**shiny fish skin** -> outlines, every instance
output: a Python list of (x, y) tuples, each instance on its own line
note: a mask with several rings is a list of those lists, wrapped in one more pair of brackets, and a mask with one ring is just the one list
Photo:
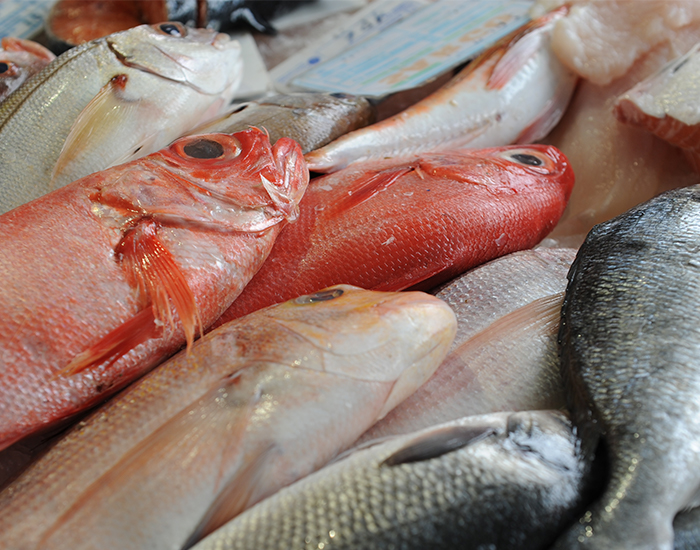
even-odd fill
[(301, 93), (281, 94), (237, 105), (232, 111), (211, 122), (192, 130), (190, 134), (217, 132), (227, 133), (244, 130), (251, 125), (268, 131), (272, 143), (283, 137), (290, 137), (300, 144), (303, 154), (316, 149), (349, 132), (374, 122), (374, 109), (365, 98), (339, 93), (329, 94), (323, 93)]
[(566, 286), (566, 275), (576, 253), (575, 249), (538, 249), (516, 252), (494, 260), (472, 270), (444, 286), (436, 295), (452, 308), (458, 320), (457, 334), (449, 354), (432, 377), (411, 396), (363, 435), (360, 442), (382, 437), (406, 433), (466, 416), (504, 411), (519, 411), (564, 408), (563, 386), (560, 379), (557, 337), (562, 297)]
[[(159, 150), (206, 118), (217, 114), (230, 100), (240, 80), (242, 69), (239, 44), (226, 35), (205, 29), (185, 29), (176, 23), (152, 26), (145, 25), (85, 44), (61, 55), (24, 86), (0, 105), (0, 214), (7, 211), (88, 174)], [(185, 35), (179, 36), (166, 32), (162, 28)], [(71, 141), (63, 148), (70, 135)]]
[(599, 436), (604, 441), (610, 465), (609, 482), (603, 494), (555, 545), (556, 549), (594, 548), (598, 550), (670, 550), (673, 546), (672, 520), (678, 511), (698, 504), (697, 495), (700, 478), (700, 334), (697, 321), (700, 302), (700, 186), (696, 185), (665, 193), (610, 221), (596, 226), (589, 234), (572, 267), (563, 309), (560, 336), (563, 372), (570, 407), (587, 453), (591, 453)]
[[(292, 300), (230, 323), (196, 341), (190, 353), (182, 352), (153, 371), (78, 424), (71, 432), (0, 495), (0, 545), (6, 550), (47, 549), (180, 549), (200, 531), (216, 527), (267, 495), (322, 466), (356, 439), (359, 434), (424, 381), (442, 360), (457, 328), (453, 312), (442, 301), (421, 292), (377, 293), (343, 285)], [(222, 495), (228, 496), (223, 507), (215, 508)]]
[[(387, 441), (353, 453), (283, 490), (232, 521), (195, 546), (193, 550), (283, 550), (305, 548), (382, 550), (390, 548), (405, 550), (436, 548), (472, 550), (491, 548), (502, 550), (545, 550), (580, 505), (581, 491), (587, 481), (569, 424), (562, 414), (548, 412), (505, 413), (467, 418)], [(457, 450), (446, 440), (453, 434), (469, 442)]]
[(575, 88), (577, 77), (560, 63), (549, 47), (550, 35), (554, 24), (567, 10), (561, 9), (530, 23), (476, 60), (438, 91), (394, 116), (346, 135), (324, 147), (305, 155), (311, 171), (334, 172), (356, 162), (409, 155), (429, 151), (463, 148), (483, 148), (519, 143), (532, 143), (548, 134), (562, 115)]

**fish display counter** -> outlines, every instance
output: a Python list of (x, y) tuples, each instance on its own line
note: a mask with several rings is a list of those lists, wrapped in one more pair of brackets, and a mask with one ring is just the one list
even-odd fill
[(698, 278), (697, 46), (700, 42), (700, 3), (696, 0), (536, 0), (177, 0), (4, 0), (0, 13), (0, 244), (0, 547), (15, 550), (129, 548), (220, 550), (397, 548), (687, 550), (700, 547), (698, 513), (700, 334), (693, 323), (700, 285)]

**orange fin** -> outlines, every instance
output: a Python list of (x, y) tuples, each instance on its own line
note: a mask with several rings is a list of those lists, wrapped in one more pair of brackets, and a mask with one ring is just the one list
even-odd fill
[(68, 365), (56, 373), (56, 376), (69, 376), (79, 373), (88, 368), (99, 364), (109, 359), (112, 363), (143, 342), (156, 336), (159, 332), (156, 325), (152, 307), (141, 311), (129, 320), (110, 332), (95, 344), (76, 356)]
[(191, 349), (197, 324), (201, 335), (203, 328), (193, 293), (173, 256), (158, 239), (156, 222), (147, 221), (141, 223), (126, 233), (116, 250), (128, 274), (133, 277), (132, 282), (153, 305), (154, 315), (157, 321), (164, 323), (166, 319), (174, 327), (174, 322), (170, 305), (170, 299), (181, 320), (187, 341), (187, 350)]
[(351, 209), (368, 200), (379, 193), (387, 189), (404, 175), (414, 170), (414, 167), (391, 168), (373, 174), (361, 177), (355, 180), (355, 186), (351, 192), (344, 198), (340, 200), (328, 210), (334, 213)]

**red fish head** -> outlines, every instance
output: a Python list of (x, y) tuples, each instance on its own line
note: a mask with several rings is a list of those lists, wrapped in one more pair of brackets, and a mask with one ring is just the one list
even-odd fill
[(540, 188), (544, 185), (558, 186), (564, 194), (564, 199), (568, 200), (574, 184), (574, 174), (569, 162), (562, 152), (550, 145), (515, 145), (482, 149), (454, 151), (424, 155), (420, 163), (420, 170), (427, 173), (446, 176), (469, 183), (485, 186), (497, 194), (523, 192), (531, 188)]
[[(261, 231), (285, 219), (294, 219), (297, 214), (297, 205), (308, 184), (309, 174), (300, 146), (290, 138), (282, 138), (272, 147), (266, 134), (255, 127), (235, 134), (209, 134), (189, 136), (177, 140), (166, 149), (124, 166), (125, 170), (141, 167), (137, 175), (118, 179), (101, 189), (99, 196), (92, 199), (109, 206), (117, 206), (166, 223), (194, 223), (220, 230)], [(141, 186), (132, 186), (134, 176), (145, 180)]]

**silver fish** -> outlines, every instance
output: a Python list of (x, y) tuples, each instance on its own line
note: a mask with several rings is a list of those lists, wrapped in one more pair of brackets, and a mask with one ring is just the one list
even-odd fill
[(162, 23), (154, 26), (145, 25), (87, 43), (60, 56), (0, 105), (0, 214), (7, 211), (88, 174), (159, 150), (203, 120), (214, 116), (228, 104), (240, 80), (242, 68), (239, 44), (226, 35), (206, 29), (187, 29), (178, 23)]
[(560, 379), (557, 337), (561, 306), (567, 273), (576, 253), (575, 249), (537, 249), (517, 252), (492, 261), (468, 272), (443, 287), (436, 295), (447, 303), (454, 311), (458, 321), (457, 335), (448, 355), (433, 376), (412, 395), (364, 434), (360, 442), (386, 436), (406, 433), (465, 416), (503, 411), (530, 410), (562, 408), (565, 404), (562, 384)]
[(363, 127), (373, 122), (375, 117), (374, 109), (365, 98), (341, 93), (325, 93), (302, 92), (290, 94), (282, 94), (240, 104), (224, 115), (189, 132), (193, 134), (218, 132), (231, 133), (244, 130), (253, 125), (268, 132), (271, 143), (282, 137), (289, 137), (298, 142), (304, 153), (323, 146), (346, 133)]
[(256, 312), (219, 328), (194, 343), (190, 353), (184, 352), (158, 367), (78, 425), (0, 494), (0, 545), (4, 550), (113, 548), (128, 549), (177, 549), (228, 521), (240, 511), (317, 468), (351, 445), (363, 431), (417, 388), (441, 362), (453, 338), (457, 323), (450, 308), (435, 297), (420, 292), (381, 293), (340, 285)]
[(673, 546), (673, 518), (680, 510), (700, 504), (700, 349), (700, 186), (695, 186), (669, 191), (610, 221), (594, 227), (583, 244), (572, 267), (562, 313), (560, 336), (563, 373), (573, 420), (578, 427), (585, 453), (591, 456), (600, 440), (605, 444), (600, 450), (609, 459), (610, 473), (605, 491), (555, 545), (556, 549), (637, 550), (670, 550)]
[(561, 528), (571, 520), (580, 504), (587, 477), (576, 450), (576, 440), (565, 416), (551, 412), (524, 412), (471, 417), (396, 438), (355, 452), (279, 492), (230, 522), (195, 546), (193, 550), (286, 550), (295, 548), (384, 550), (390, 548), (406, 550), (435, 548), (536, 550), (547, 548)]

